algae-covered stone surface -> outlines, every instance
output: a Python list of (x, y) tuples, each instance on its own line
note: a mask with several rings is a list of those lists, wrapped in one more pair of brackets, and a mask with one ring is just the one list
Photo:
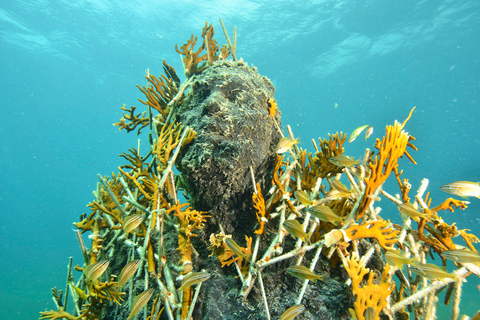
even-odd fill
[[(227, 234), (253, 231), (255, 220), (251, 200), (253, 188), (250, 166), (254, 172), (256, 181), (264, 187), (268, 186), (275, 159), (275, 148), (281, 136), (269, 114), (269, 100), (274, 98), (274, 88), (269, 79), (260, 75), (254, 67), (250, 67), (245, 63), (222, 60), (215, 63), (200, 74), (196, 75), (189, 93), (175, 114), (177, 121), (194, 129), (197, 133), (196, 138), (185, 148), (176, 164), (188, 186), (192, 204), (196, 210), (205, 210), (212, 216), (207, 223), (207, 232), (221, 224)], [(276, 118), (278, 122), (281, 116), (277, 112)]]
[[(218, 269), (214, 276), (202, 285), (200, 300), (197, 304), (199, 319), (229, 319), (233, 320), (250, 319), (267, 319), (260, 289), (257, 282), (245, 300), (240, 294), (240, 282), (231, 269)], [(351, 305), (352, 297), (348, 287), (342, 282), (347, 279), (342, 276), (340, 268), (333, 269), (328, 266), (329, 261), (325, 259), (325, 263), (321, 261), (315, 271), (320, 274), (325, 273), (325, 280), (308, 284), (302, 303), (307, 309), (296, 319), (321, 319), (330, 320), (351, 318), (347, 308)], [(287, 261), (267, 268), (262, 272), (263, 282), (272, 319), (278, 319), (290, 307), (294, 305), (302, 286), (303, 281), (286, 274), (285, 269), (292, 264), (294, 260)]]

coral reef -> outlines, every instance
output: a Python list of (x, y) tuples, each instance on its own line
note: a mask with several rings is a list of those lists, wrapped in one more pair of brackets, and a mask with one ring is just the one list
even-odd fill
[[(129, 132), (148, 128), (148, 149), (143, 156), (139, 145), (120, 155), (127, 163), (109, 177), (98, 175), (99, 181), (89, 208), (74, 225), (84, 261), (75, 266), (69, 259), (66, 290), (51, 289), (58, 310), (41, 312), (41, 319), (143, 319), (312, 319), (434, 319), (440, 291), (447, 288), (445, 304), (452, 302), (452, 319), (458, 319), (463, 281), (470, 275), (480, 276), (480, 270), (474, 262), (448, 262), (449, 272), (427, 262), (427, 255), (438, 255), (444, 265), (459, 246), (452, 239), (463, 239), (472, 257), (476, 257), (476, 236), (443, 221), (440, 215), (442, 210), (466, 209), (468, 202), (449, 198), (433, 208), (427, 190), (428, 180), (423, 180), (415, 196), (410, 197), (411, 186), (407, 179), (402, 179), (402, 156), (414, 162), (406, 147), (417, 148), (410, 142), (415, 139), (404, 130), (413, 109), (403, 123), (395, 122), (375, 144), (376, 151), (365, 150), (365, 158), (356, 160), (345, 155), (346, 134), (337, 133), (313, 143), (314, 153), (300, 148), (290, 127), (286, 135), (280, 128), (280, 112), (275, 99), (273, 85), (253, 67), (236, 58), (236, 31), (232, 43), (221, 21), (228, 44), (220, 47), (214, 38), (213, 26), (206, 23), (202, 33), (202, 44), (194, 35), (177, 50), (183, 57), (185, 79), (182, 83), (175, 70), (163, 60), (164, 74), (157, 77), (147, 74), (147, 85), (139, 88), (147, 100), (140, 100), (147, 110), (137, 114), (135, 106), (121, 108), (126, 112), (116, 126)], [(377, 202), (381, 199), (392, 202), (402, 214), (402, 226), (381, 218)], [(396, 179), (399, 188), (395, 196), (383, 188), (387, 179)], [(385, 264), (386, 257), (401, 249), (402, 264)], [(89, 245), (84, 244), (83, 234), (88, 235)]]

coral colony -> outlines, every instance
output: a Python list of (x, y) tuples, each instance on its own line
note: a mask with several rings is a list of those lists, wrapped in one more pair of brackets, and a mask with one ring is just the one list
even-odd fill
[[(116, 126), (129, 132), (148, 130), (148, 143), (141, 154), (139, 145), (120, 155), (125, 161), (117, 174), (101, 176), (88, 212), (74, 224), (84, 261), (74, 266), (70, 257), (66, 290), (51, 289), (57, 311), (42, 311), (40, 319), (295, 319), (435, 319), (438, 303), (451, 304), (451, 319), (459, 319), (462, 285), (468, 276), (480, 276), (480, 257), (472, 243), (479, 242), (476, 236), (443, 221), (440, 214), (447, 210), (466, 209), (468, 202), (449, 198), (440, 203), (427, 194), (428, 179), (424, 179), (416, 191), (402, 175), (401, 165), (407, 161), (415, 162), (412, 156), (414, 138), (404, 130), (414, 110), (403, 121), (388, 125), (384, 137), (375, 142), (373, 150), (366, 150), (363, 159), (354, 159), (344, 154), (345, 134), (337, 133), (313, 143), (313, 153), (300, 148), (289, 126), (286, 136), (280, 126), (280, 116), (271, 82), (236, 56), (236, 29), (233, 44), (220, 20), (228, 45), (219, 46), (215, 40), (213, 26), (206, 23), (200, 39), (193, 36), (176, 51), (182, 55), (185, 79), (182, 83), (173, 67), (163, 61), (164, 74), (158, 77), (146, 73), (147, 86), (137, 86), (145, 96), (146, 111), (137, 114), (136, 107), (121, 107), (125, 112)], [(382, 218), (376, 204), (381, 200), (395, 204), (404, 224), (394, 224)], [(387, 178), (398, 181), (398, 190), (383, 190)], [(365, 128), (369, 136), (372, 128), (362, 125), (350, 136), (352, 142)], [(427, 255), (436, 260), (427, 264)], [(88, 244), (84, 242), (83, 234), (88, 235)], [(480, 311), (472, 319), (480, 319)]]

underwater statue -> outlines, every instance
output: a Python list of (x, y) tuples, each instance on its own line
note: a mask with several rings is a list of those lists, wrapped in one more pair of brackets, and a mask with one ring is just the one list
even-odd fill
[[(51, 290), (58, 310), (41, 312), (41, 319), (295, 319), (434, 319), (439, 292), (446, 288), (445, 304), (451, 301), (452, 319), (458, 319), (462, 285), (467, 275), (480, 276), (478, 266), (480, 258), (473, 244), (479, 241), (476, 236), (443, 221), (439, 213), (445, 210), (466, 209), (468, 202), (450, 198), (433, 207), (427, 192), (428, 180), (423, 180), (415, 195), (411, 194), (412, 185), (402, 176), (401, 163), (413, 160), (414, 138), (403, 130), (414, 110), (403, 121), (387, 126), (384, 138), (376, 140), (373, 150), (366, 149), (364, 159), (354, 159), (344, 154), (348, 135), (337, 133), (313, 143), (313, 153), (301, 148), (291, 128), (283, 132), (273, 84), (253, 67), (236, 57), (236, 29), (233, 43), (221, 22), (228, 44), (220, 47), (214, 38), (214, 27), (206, 23), (200, 39), (193, 36), (176, 51), (182, 55), (185, 80), (181, 81), (174, 68), (163, 61), (164, 73), (158, 77), (147, 73), (147, 85), (138, 87), (147, 99), (141, 100), (146, 109), (139, 113), (136, 106), (122, 108), (124, 115), (116, 126), (128, 132), (148, 131), (148, 148), (142, 155), (138, 146), (120, 155), (125, 161), (118, 173), (107, 176), (98, 175), (99, 181), (89, 213), (82, 214), (74, 225), (84, 261), (74, 263), (70, 258), (66, 290)], [(402, 218), (403, 226), (382, 218), (376, 204), (380, 199), (393, 202)], [(398, 182), (397, 194), (391, 194), (382, 187), (387, 178)], [(350, 135), (350, 143), (366, 128), (368, 138), (374, 128), (364, 125)], [(436, 255), (448, 269), (427, 262), (427, 255)], [(464, 239), (464, 250), (451, 240), (456, 237)], [(88, 244), (82, 235), (88, 235)]]

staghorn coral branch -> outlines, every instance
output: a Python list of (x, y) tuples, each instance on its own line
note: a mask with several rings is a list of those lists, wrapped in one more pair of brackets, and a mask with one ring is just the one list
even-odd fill
[(135, 199), (128, 186), (128, 185), (123, 178), (123, 177), (118, 178), (126, 191), (128, 196), (123, 196), (122, 198), (129, 203), (134, 206), (148, 215), (152, 214), (151, 213), (151, 211), (138, 203)]
[(121, 205), (116, 197), (108, 185), (106, 181), (101, 174), (97, 174), (97, 176), (100, 181), (105, 189), (106, 190), (113, 201), (122, 214), (124, 216), (128, 215), (127, 214), (124, 209)]
[(309, 251), (317, 247), (319, 247), (323, 246), (324, 242), (324, 240), (323, 240), (313, 244), (304, 246), (299, 248), (296, 248), (287, 253), (272, 259), (263, 259), (258, 262), (257, 263), (257, 268), (263, 268), (286, 259), (288, 259)]
[[(235, 37), (234, 38), (235, 42), (235, 46), (233, 46), (227, 32), (224, 24), (221, 18), (219, 20), (226, 38), (229, 46), (230, 52), (231, 50), (232, 56), (234, 61), (237, 61), (236, 52), (236, 32), (234, 33)], [(237, 29), (233, 30), (236, 31), (236, 30)]]
[[(394, 313), (413, 303), (418, 301), (431, 293), (444, 287), (451, 283), (455, 282), (455, 279), (447, 278), (443, 280), (437, 280), (431, 283), (430, 285), (414, 294), (409, 297), (404, 299), (392, 306), (390, 310), (393, 314)], [(456, 270), (454, 273), (459, 277), (465, 278), (467, 276), (468, 272), (467, 268), (463, 267), (463, 268)]]
[(186, 318), (187, 319), (192, 319), (192, 315), (194, 311), (197, 299), (201, 288), (202, 282), (200, 282), (196, 287), (195, 294), (193, 298), (192, 302), (190, 306), (188, 314)]
[(452, 313), (452, 320), (457, 320), (460, 312), (460, 303), (462, 291), (462, 286), (464, 281), (465, 281), (463, 278), (459, 277), (456, 282), (455, 285), (455, 293), (453, 302)]
[(270, 320), (271, 319), (269, 309), (265, 291), (262, 277), (260, 269), (258, 272), (258, 277), (261, 290), (261, 292), (266, 313), (267, 317), (268, 320)]
[(438, 299), (435, 295), (435, 292), (433, 291), (428, 295), (427, 300), (427, 302), (425, 306), (424, 311), (425, 316), (424, 319), (427, 320), (435, 320), (436, 308), (435, 308), (437, 301), (438, 303)]
[(85, 263), (88, 264), (89, 259), (86, 247), (85, 246), (83, 239), (79, 230), (77, 229), (78, 230), (74, 230), (76, 238), (79, 243), (80, 249), (82, 253), (83, 258)]
[(175, 150), (174, 151), (173, 155), (169, 160), (167, 163), (167, 166), (163, 172), (162, 178), (160, 180), (158, 184), (159, 189), (163, 188), (163, 186), (168, 176), (172, 171), (173, 173), (173, 165), (175, 162), (180, 150), (183, 145), (183, 142), (187, 134), (188, 133), (192, 131), (190, 127), (185, 127), (183, 133)]
[(186, 89), (190, 86), (192, 82), (195, 78), (194, 75), (187, 80), (182, 85), (180, 89), (176, 95), (171, 100), (167, 105), (169, 109), (169, 113), (167, 118), (165, 122), (166, 124), (170, 122), (177, 101), (179, 101), (182, 97)]
[[(72, 269), (73, 257), (69, 257), (69, 262), (67, 268), (67, 278), (65, 290), (65, 295), (63, 305), (64, 308), (67, 309), (69, 286), (69, 282), (74, 282), (73, 274), (72, 273)], [(76, 301), (73, 302), (76, 304)]]

